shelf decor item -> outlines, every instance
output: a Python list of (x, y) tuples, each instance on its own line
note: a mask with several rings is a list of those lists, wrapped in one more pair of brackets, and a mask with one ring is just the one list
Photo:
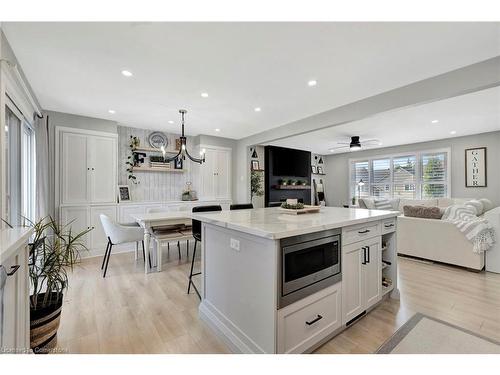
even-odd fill
[(137, 136), (130, 135), (129, 146), (131, 153), (127, 158), (126, 165), (126, 170), (128, 173), (128, 180), (130, 180), (135, 184), (137, 184), (137, 178), (133, 172), (133, 168), (138, 165), (138, 156), (136, 152), (133, 151), (140, 146), (140, 140)]
[(151, 147), (153, 148), (160, 149), (162, 148), (166, 149), (168, 145), (168, 139), (166, 135), (164, 133), (160, 132), (153, 132), (148, 136), (148, 141)]
[(253, 171), (256, 171), (260, 169), (259, 161), (257, 160), (252, 160), (251, 162), (251, 166)]
[(31, 295), (29, 299), (30, 305), (30, 347), (35, 354), (49, 354), (57, 347), (57, 332), (59, 327), (64, 293), (68, 287), (68, 273), (79, 260), (81, 252), (88, 250), (84, 244), (83, 237), (94, 228), (89, 228), (80, 232), (73, 232), (70, 225), (62, 225), (49, 216), (35, 223), (29, 222), (34, 229), (34, 237), (30, 246), (29, 271)]
[(319, 174), (324, 174), (323, 167), (319, 166), (317, 167), (318, 173)]
[(180, 157), (179, 157), (174, 160), (174, 168), (177, 169), (183, 169), (183, 159)]
[(486, 147), (479, 147), (477, 148), (465, 149), (465, 187), (487, 187), (487, 158), (486, 154), (487, 150)]
[(119, 202), (131, 201), (130, 191), (129, 190), (129, 186), (127, 185), (118, 185), (118, 202), (121, 203)]
[(182, 127), (180, 141), (181, 145), (179, 150), (177, 154), (171, 157), (166, 157), (165, 147), (162, 149), (165, 161), (166, 162), (170, 162), (179, 159), (185, 160), (186, 156), (192, 161), (201, 164), (205, 162), (205, 153), (203, 150), (200, 152), (201, 158), (197, 158), (192, 156), (188, 151), (186, 142), (187, 140), (184, 129), (185, 127), (185, 122), (184, 117), (187, 111), (183, 109), (180, 109), (179, 112), (181, 115), (181, 125)]
[(311, 168), (312, 173), (314, 174), (318, 174), (318, 169), (316, 165), (312, 165)]

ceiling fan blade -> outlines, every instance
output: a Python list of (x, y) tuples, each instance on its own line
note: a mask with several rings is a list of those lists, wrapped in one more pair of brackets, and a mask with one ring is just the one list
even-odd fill
[(337, 144), (345, 145), (349, 145), (351, 143), (349, 142), (337, 142)]
[(347, 145), (345, 146), (343, 146), (330, 148), (330, 150), (334, 151), (336, 150), (343, 149), (347, 149), (350, 147)]
[(379, 144), (380, 142), (380, 140), (378, 139), (367, 139), (369, 140), (364, 140), (360, 142), (363, 144), (367, 144), (365, 145), (372, 144)]

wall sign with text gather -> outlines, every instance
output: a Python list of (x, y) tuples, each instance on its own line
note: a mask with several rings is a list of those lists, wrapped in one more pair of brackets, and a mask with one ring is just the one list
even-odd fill
[(486, 170), (487, 166), (486, 147), (481, 147), (477, 148), (465, 149), (465, 179), (466, 187), (487, 187), (487, 172)]

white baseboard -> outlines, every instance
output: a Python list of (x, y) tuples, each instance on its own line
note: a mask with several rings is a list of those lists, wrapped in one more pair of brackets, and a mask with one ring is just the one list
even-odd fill
[(204, 299), (199, 306), (199, 313), (200, 319), (207, 323), (210, 327), (229, 347), (231, 351), (235, 353), (254, 354), (262, 354), (266, 352), (261, 348), (212, 305), (211, 303)]

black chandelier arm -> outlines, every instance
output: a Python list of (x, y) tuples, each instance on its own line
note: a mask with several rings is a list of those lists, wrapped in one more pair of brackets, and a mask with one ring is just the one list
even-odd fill
[(178, 153), (174, 156), (169, 158), (164, 157), (164, 161), (168, 163), (168, 162), (172, 162), (173, 161), (179, 157), (182, 151), (182, 146)]
[(191, 161), (201, 164), (206, 161), (204, 157), (202, 158), (196, 158), (190, 155), (186, 147), (185, 152), (185, 153)]

